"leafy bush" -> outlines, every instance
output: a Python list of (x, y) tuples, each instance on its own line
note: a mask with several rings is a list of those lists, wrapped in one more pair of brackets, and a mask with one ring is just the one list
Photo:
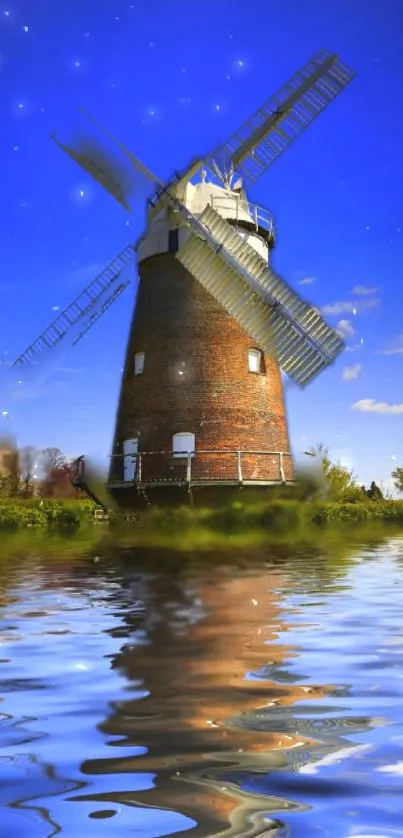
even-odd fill
[(68, 528), (78, 529), (84, 522), (93, 518), (96, 505), (89, 501), (66, 501), (47, 499), (29, 499), (25, 500), (8, 498), (7, 500), (0, 499), (0, 529), (17, 529), (23, 527), (40, 527), (44, 528), (51, 527), (63, 529)]
[(321, 524), (333, 521), (362, 521), (366, 520), (390, 522), (389, 521), (403, 522), (403, 501), (377, 501), (379, 502), (334, 503), (326, 503), (318, 506), (312, 517), (313, 524)]

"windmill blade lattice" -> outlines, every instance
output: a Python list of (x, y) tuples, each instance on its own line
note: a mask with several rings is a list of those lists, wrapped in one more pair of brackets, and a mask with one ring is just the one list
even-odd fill
[(232, 163), (238, 174), (242, 174), (244, 188), (247, 188), (257, 181), (289, 147), (327, 106), (347, 85), (354, 78), (355, 73), (339, 60), (338, 56), (323, 50), (317, 53), (272, 97), (252, 116), (218, 149), (208, 156), (204, 163), (211, 168), (226, 171)]
[(110, 306), (130, 283), (129, 281), (119, 283), (119, 279), (123, 270), (134, 257), (134, 246), (129, 245), (71, 302), (51, 323), (36, 340), (32, 342), (22, 354), (14, 361), (14, 365), (35, 363), (37, 359), (42, 353), (55, 347), (73, 329), (81, 326), (83, 327), (75, 343), (80, 339), (99, 318), (103, 312)]
[(176, 254), (182, 264), (268, 354), (274, 354), (280, 366), (300, 387), (304, 387), (316, 377), (318, 373), (331, 364), (344, 347), (344, 343), (338, 334), (330, 328), (315, 310), (290, 289), (288, 285), (269, 268), (264, 261), (218, 213), (208, 206), (198, 221), (194, 217), (189, 221), (195, 233)]

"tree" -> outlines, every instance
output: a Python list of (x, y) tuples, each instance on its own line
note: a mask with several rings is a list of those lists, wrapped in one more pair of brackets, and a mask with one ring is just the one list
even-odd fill
[(396, 490), (400, 493), (403, 493), (403, 467), (401, 466), (402, 467), (398, 467), (393, 471), (391, 476), (392, 476)]
[(320, 465), (320, 470), (324, 477), (327, 485), (327, 493), (332, 499), (356, 502), (364, 499), (366, 495), (358, 485), (356, 476), (353, 471), (342, 465), (339, 461), (331, 462), (329, 450), (323, 443), (319, 443), (306, 453), (316, 458)]
[(18, 459), (19, 463), (19, 477), (22, 484), (22, 493), (25, 498), (31, 497), (34, 493), (34, 467), (36, 463), (38, 455), (37, 449), (32, 446), (26, 446), (20, 450)]
[(372, 500), (378, 501), (382, 501), (384, 500), (384, 496), (380, 488), (375, 482), (376, 481), (372, 481), (370, 487), (366, 492), (367, 497), (371, 499)]
[(76, 497), (77, 491), (72, 487), (71, 482), (75, 472), (74, 461), (66, 456), (56, 447), (44, 449), (41, 453), (41, 464), (45, 474), (41, 486), (42, 494), (48, 497), (63, 498)]

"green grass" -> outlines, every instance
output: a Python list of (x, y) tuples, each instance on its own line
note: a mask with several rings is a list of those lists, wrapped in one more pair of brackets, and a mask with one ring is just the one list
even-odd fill
[(254, 495), (247, 498), (227, 499), (218, 509), (186, 505), (172, 508), (152, 506), (138, 515), (136, 521), (123, 522), (112, 515), (110, 524), (94, 525), (96, 506), (89, 500), (74, 501), (33, 499), (29, 500), (12, 499), (0, 500), (0, 529), (5, 533), (23, 533), (30, 529), (30, 541), (35, 534), (54, 538), (57, 534), (69, 539), (73, 536), (88, 546), (101, 539), (125, 546), (180, 551), (224, 552), (229, 549), (255, 548), (266, 543), (316, 545), (330, 540), (334, 542), (351, 537), (351, 533), (365, 531), (369, 535), (372, 531), (388, 527), (403, 527), (403, 501), (321, 502)]

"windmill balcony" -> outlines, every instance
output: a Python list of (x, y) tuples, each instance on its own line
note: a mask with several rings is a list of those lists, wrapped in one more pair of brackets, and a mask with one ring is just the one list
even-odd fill
[(267, 209), (244, 199), (239, 195), (232, 192), (232, 193), (219, 195), (211, 194), (210, 204), (215, 211), (220, 215), (226, 218), (229, 223), (246, 225), (252, 230), (263, 235), (270, 247), (273, 247), (275, 242), (275, 230), (274, 215)]
[(203, 450), (181, 454), (171, 451), (151, 451), (125, 455), (121, 454), (113, 455), (108, 485), (110, 489), (150, 488), (164, 485), (169, 486), (270, 486), (293, 482), (292, 453), (279, 451)]

